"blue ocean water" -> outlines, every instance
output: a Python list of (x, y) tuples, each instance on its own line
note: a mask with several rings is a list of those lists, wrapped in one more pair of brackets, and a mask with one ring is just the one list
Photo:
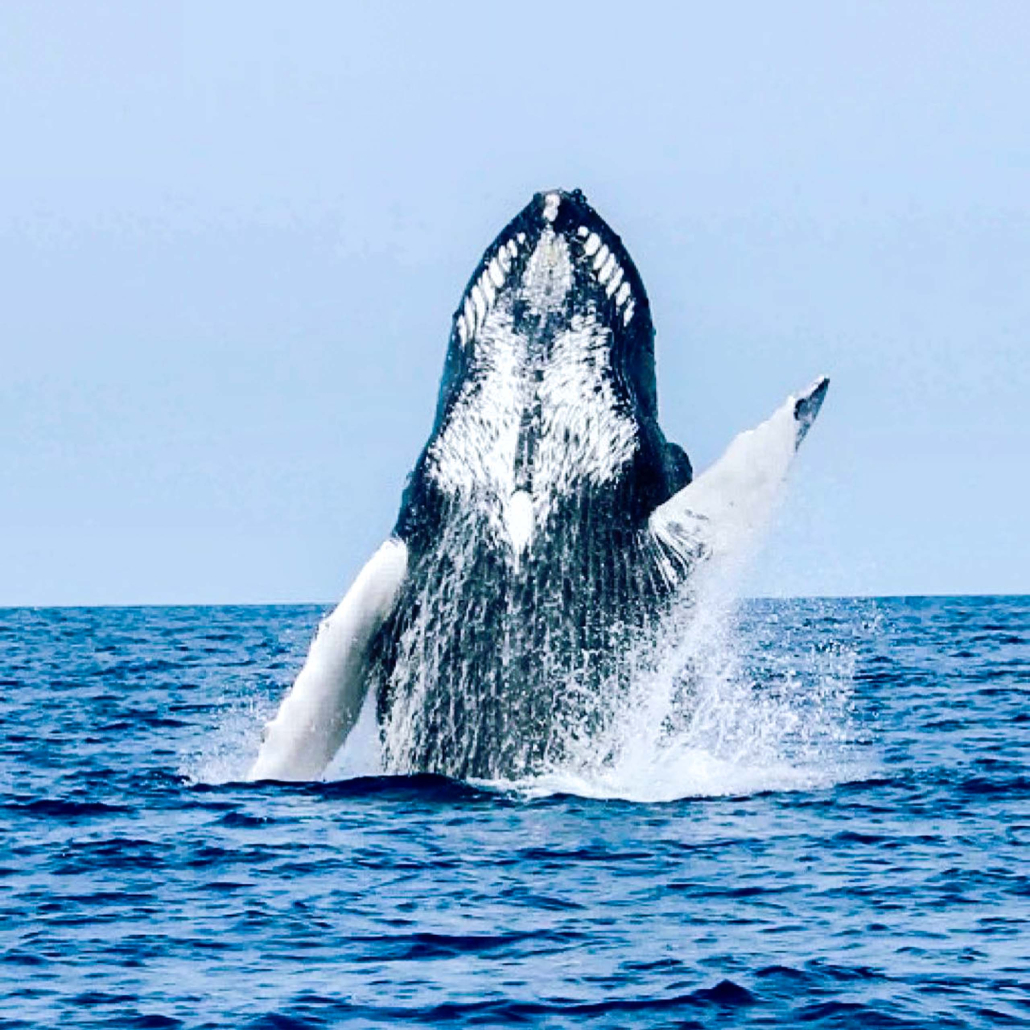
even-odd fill
[(345, 777), (363, 768), (360, 748), (342, 759), (333, 782), (299, 785), (241, 783), (262, 723), (299, 666), (321, 608), (309, 607), (0, 610), (0, 1027), (170, 1027), (476, 1026), (611, 1027), (783, 1026), (978, 1027), (1030, 1024), (1030, 597), (756, 601), (741, 606), (680, 749), (654, 760), (638, 754), (617, 775), (516, 784), (463, 784), (436, 778)]

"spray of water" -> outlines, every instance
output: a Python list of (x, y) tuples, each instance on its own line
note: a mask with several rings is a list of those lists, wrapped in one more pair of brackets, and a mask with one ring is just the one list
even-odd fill
[[(737, 603), (727, 580), (711, 577), (671, 617), (659, 662), (642, 663), (603, 732), (594, 738), (571, 727), (565, 761), (530, 779), (489, 781), (481, 785), (534, 797), (559, 794), (649, 802), (773, 791), (819, 789), (866, 773), (854, 756), (851, 708), (855, 651), (847, 641), (814, 642), (808, 632), (800, 631), (787, 603)], [(186, 758), (180, 772), (193, 782), (220, 783), (242, 780), (257, 750), (263, 725), (274, 713), (274, 701), (231, 700), (199, 747)], [(374, 698), (370, 695), (352, 732), (325, 775), (331, 781), (382, 774), (383, 767)]]
[(243, 781), (260, 743), (263, 727), (275, 712), (274, 702), (269, 699), (246, 699), (231, 697), (219, 708), (211, 728), (183, 757), (178, 770), (179, 775), (190, 783), (219, 784)]
[[(852, 750), (851, 700), (854, 653), (847, 645), (818, 646), (809, 641), (798, 651), (789, 636), (782, 636), (775, 610), (753, 604), (740, 606), (710, 583), (711, 594), (700, 594), (689, 611), (680, 611), (660, 665), (641, 671), (621, 703), (604, 741), (586, 741), (570, 761), (542, 776), (495, 786), (523, 791), (531, 795), (557, 793), (652, 802), (682, 798), (750, 794), (766, 791), (805, 790), (826, 787), (862, 774)], [(611, 756), (599, 763), (598, 754)]]

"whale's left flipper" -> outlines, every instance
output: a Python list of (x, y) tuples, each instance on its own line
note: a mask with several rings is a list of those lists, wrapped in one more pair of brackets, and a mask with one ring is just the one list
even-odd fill
[(251, 780), (270, 779), (300, 781), (321, 777), (358, 717), (367, 688), (367, 665), (369, 649), (375, 633), (392, 612), (407, 572), (408, 556), (406, 544), (392, 537), (372, 556), (336, 609), (322, 622), (311, 645), (307, 660), (274, 719), (268, 725), (260, 752), (247, 777)]
[(742, 540), (763, 523), (774, 504), (795, 452), (817, 416), (829, 384), (828, 378), (822, 377), (797, 397), (792, 396), (766, 421), (736, 437), (722, 457), (710, 468), (656, 509), (650, 517), (649, 526), (655, 537), (679, 559), (691, 562), (719, 557), (732, 552)]

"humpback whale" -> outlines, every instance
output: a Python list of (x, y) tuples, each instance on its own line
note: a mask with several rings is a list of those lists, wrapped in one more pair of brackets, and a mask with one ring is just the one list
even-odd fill
[(625, 697), (670, 613), (701, 569), (726, 558), (766, 511), (827, 392), (826, 377), (786, 401), (766, 422), (734, 439), (724, 457), (695, 479), (686, 451), (665, 438), (658, 422), (652, 318), (643, 282), (622, 241), (578, 191), (539, 192), (486, 249), (453, 317), (432, 432), (408, 479), (394, 531), (364, 567), (339, 605), (320, 625), (302, 670), (268, 726), (250, 779), (306, 780), (322, 776), (372, 692), (386, 773), (432, 772), (456, 777), (511, 778), (548, 771), (566, 760), (574, 744), (602, 735), (613, 716), (612, 698)]

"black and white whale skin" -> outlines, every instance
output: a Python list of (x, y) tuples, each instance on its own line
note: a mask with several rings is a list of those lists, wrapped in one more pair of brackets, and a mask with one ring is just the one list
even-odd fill
[(646, 662), (647, 642), (657, 640), (663, 617), (700, 567), (726, 556), (766, 511), (826, 394), (826, 378), (784, 404), (767, 422), (734, 440), (725, 456), (695, 481), (685, 450), (666, 440), (658, 424), (652, 319), (642, 280), (620, 239), (578, 192), (537, 194), (486, 249), (454, 317), (433, 430), (408, 481), (395, 529), (318, 631), (306, 664), (270, 724), (251, 779), (311, 779), (321, 776), (356, 720), (368, 690), (374, 691), (384, 768), (387, 773), (433, 772), (456, 777), (517, 778), (560, 766), (572, 747), (605, 729), (611, 706)]

